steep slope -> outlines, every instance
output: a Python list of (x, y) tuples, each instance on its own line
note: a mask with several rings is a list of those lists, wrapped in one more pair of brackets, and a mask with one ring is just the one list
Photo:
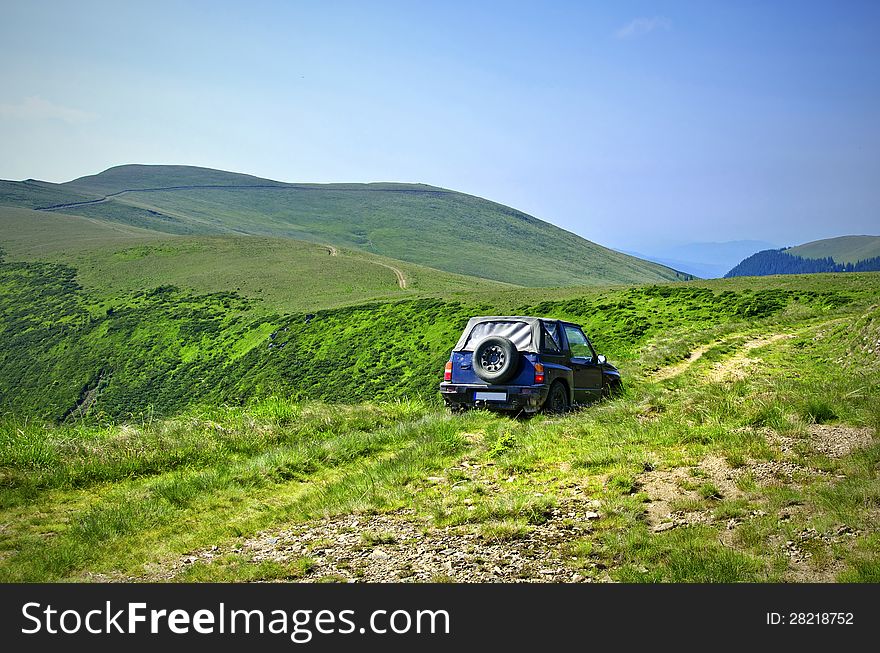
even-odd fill
[(689, 275), (608, 249), (514, 209), (470, 195), (421, 184), (289, 184), (243, 175), (187, 166), (122, 166), (60, 185), (43, 184), (39, 190), (44, 194), (46, 187), (86, 198), (80, 202), (24, 203), (22, 187), (0, 189), (0, 203), (54, 210), (170, 233), (185, 234), (242, 234), (291, 238), (352, 248), (455, 273), (529, 286), (559, 286), (646, 282), (687, 279)]

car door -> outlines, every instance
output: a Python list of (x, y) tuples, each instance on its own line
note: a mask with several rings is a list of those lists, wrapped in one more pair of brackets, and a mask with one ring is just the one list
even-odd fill
[(580, 403), (586, 403), (600, 399), (602, 392), (602, 369), (598, 362), (598, 358), (589, 341), (578, 326), (570, 324), (563, 324), (563, 328), (566, 338), (574, 382), (574, 401)]

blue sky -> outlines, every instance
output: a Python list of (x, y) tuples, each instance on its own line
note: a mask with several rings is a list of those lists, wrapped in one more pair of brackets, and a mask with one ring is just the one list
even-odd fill
[(123, 163), (182, 163), (232, 170), (288, 181), (413, 181), (453, 188), (508, 204), (606, 245), (651, 253), (670, 243), (756, 239), (784, 245), (850, 233), (880, 233), (880, 2), (692, 2), (424, 3), (410, 2), (56, 2), (4, 3), (0, 25), (0, 178), (64, 181)]

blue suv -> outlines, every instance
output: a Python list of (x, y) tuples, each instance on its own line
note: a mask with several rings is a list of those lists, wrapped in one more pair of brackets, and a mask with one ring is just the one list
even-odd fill
[(440, 391), (447, 406), (453, 409), (482, 408), (496, 410), (532, 413), (542, 409), (560, 414), (573, 405), (590, 403), (612, 394), (621, 388), (620, 372), (602, 356), (598, 355), (579, 325), (554, 319), (519, 316), (483, 316), (470, 319), (454, 349), (444, 371), (444, 380), (440, 385)]

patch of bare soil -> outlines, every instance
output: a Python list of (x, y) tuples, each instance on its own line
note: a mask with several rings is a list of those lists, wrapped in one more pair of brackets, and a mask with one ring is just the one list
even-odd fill
[[(768, 429), (767, 440), (779, 449), (787, 459), (799, 454), (813, 452), (835, 458), (843, 457), (858, 449), (868, 446), (874, 442), (872, 429), (865, 427), (852, 427), (840, 425), (812, 424), (807, 427), (806, 436), (782, 435)], [(820, 470), (803, 467), (789, 460), (783, 460), (753, 464), (748, 467), (758, 482), (766, 482), (774, 479), (792, 482), (806, 474), (813, 476), (828, 475)]]
[(646, 518), (653, 531), (660, 532), (681, 526), (712, 522), (715, 518), (711, 509), (693, 510), (677, 509), (674, 504), (685, 504), (689, 501), (696, 501), (702, 497), (696, 489), (687, 489), (711, 483), (718, 492), (718, 498), (737, 498), (743, 494), (736, 485), (737, 472), (731, 468), (721, 457), (709, 456), (694, 467), (682, 467), (665, 470), (651, 470), (640, 475), (638, 481), (640, 491), (648, 495), (650, 499), (646, 511)]
[(810, 445), (815, 448), (818, 452), (833, 458), (842, 457), (857, 449), (866, 447), (874, 442), (872, 428), (858, 428), (835, 425), (815, 424), (808, 427)]
[(752, 350), (767, 346), (781, 340), (792, 338), (794, 334), (776, 334), (771, 336), (753, 339), (745, 343), (739, 351), (724, 361), (715, 363), (709, 374), (709, 381), (716, 382), (733, 381), (743, 379), (747, 377), (751, 368), (760, 363), (760, 359), (752, 358), (749, 354)]
[(774, 483), (799, 483), (811, 477), (828, 476), (828, 472), (801, 465), (788, 458), (796, 453), (798, 446), (804, 446), (831, 457), (841, 457), (874, 442), (871, 429), (817, 424), (808, 427), (808, 438), (798, 438), (780, 435), (768, 430), (767, 437), (774, 444), (779, 447), (787, 459), (770, 461), (750, 460), (737, 469), (732, 469), (722, 457), (708, 456), (696, 466), (644, 472), (638, 479), (640, 490), (648, 495), (651, 501), (647, 504), (646, 515), (649, 525), (658, 532), (684, 525), (712, 522), (714, 518), (710, 509), (689, 511), (673, 510), (673, 503), (685, 504), (702, 498), (696, 489), (687, 489), (711, 482), (724, 499), (744, 496), (737, 486), (737, 479), (748, 473), (759, 486)]

